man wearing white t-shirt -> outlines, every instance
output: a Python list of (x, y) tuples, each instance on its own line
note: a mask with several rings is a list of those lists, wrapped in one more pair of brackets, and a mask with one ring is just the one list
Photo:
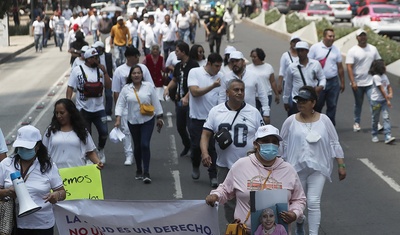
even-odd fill
[(160, 26), (159, 24), (155, 22), (154, 17), (153, 15), (149, 15), (148, 18), (148, 24), (144, 27), (142, 37), (143, 40), (144, 38), (144, 41), (142, 41), (142, 44), (145, 55), (147, 55), (150, 53), (150, 49), (152, 45), (158, 45), (158, 40), (160, 32)]
[[(223, 59), (218, 53), (211, 53), (207, 59), (207, 63), (204, 67), (200, 67), (191, 69), (188, 75), (189, 99), (189, 116), (190, 118), (189, 131), (191, 142), (191, 154), (193, 171), (192, 172), (192, 178), (196, 180), (200, 178), (200, 171), (199, 167), (201, 162), (201, 154), (200, 143), (203, 126), (211, 109), (218, 104), (218, 98), (221, 82), (222, 73), (220, 71)], [(211, 138), (209, 145), (208, 152), (212, 159), (212, 163), (208, 168), (210, 183), (212, 187), (216, 188), (218, 185), (216, 167), (216, 155), (214, 143), (214, 138)]]
[[(139, 63), (140, 53), (138, 49), (132, 46), (128, 46), (125, 52), (126, 63), (121, 65), (114, 71), (112, 83), (112, 89), (115, 105), (118, 99), (119, 94), (126, 83), (127, 78), (129, 77), (129, 73), (132, 67), (136, 65), (140, 66), (143, 72), (143, 80), (154, 84), (152, 78), (148, 69), (145, 65)], [(124, 150), (126, 161), (125, 159), (124, 165), (128, 166), (132, 164), (134, 160), (133, 156), (132, 143), (132, 138), (129, 130), (127, 118), (128, 111), (129, 110), (125, 109), (121, 116), (122, 121), (121, 122), (121, 127), (122, 131), (125, 135), (125, 138), (123, 140)]]
[(155, 20), (157, 23), (162, 24), (165, 22), (165, 17), (168, 13), (169, 12), (165, 9), (163, 4), (161, 4), (160, 3), (159, 8), (157, 8), (154, 14)]
[(89, 21), (89, 28), (91, 33), (93, 37), (93, 43), (94, 43), (99, 40), (98, 30), (98, 26), (100, 18), (99, 17), (97, 13), (97, 9), (95, 7), (93, 10), (93, 14), (90, 16)]
[(355, 100), (354, 111), (354, 120), (353, 131), (357, 132), (361, 130), (360, 126), (362, 106), (363, 102), (364, 94), (366, 95), (369, 102), (370, 102), (370, 98), (373, 81), (372, 80), (372, 76), (369, 75), (368, 72), (373, 61), (381, 58), (378, 51), (375, 46), (367, 43), (367, 34), (363, 29), (359, 29), (356, 33), (358, 44), (349, 49), (347, 53), (346, 60), (347, 69), (348, 75), (353, 92)]
[[(229, 146), (223, 149), (217, 144), (216, 145), (217, 158), (216, 162), (217, 168), (217, 179), (219, 184), (223, 183), (229, 171), (234, 163), (239, 159), (247, 156), (247, 151), (253, 148), (253, 143), (255, 139), (255, 134), (257, 130), (263, 124), (263, 119), (257, 109), (250, 105), (244, 102), (245, 92), (245, 83), (240, 79), (233, 79), (228, 82), (226, 92), (229, 99), (224, 103), (222, 103), (212, 108), (209, 113), (208, 117), (203, 127), (200, 146), (202, 151), (202, 163), (205, 165), (211, 165), (211, 158), (208, 152), (208, 144), (212, 136), (223, 128), (227, 129), (233, 141)], [(234, 211), (236, 203), (236, 200), (230, 200), (224, 204), (225, 212), (225, 217), (228, 222), (234, 220)]]
[(180, 10), (180, 14), (178, 15), (176, 20), (179, 32), (179, 39), (184, 41), (185, 43), (190, 44), (189, 35), (190, 37), (190, 24), (191, 20), (190, 17), (186, 12), (185, 8), (183, 8)]
[(170, 16), (169, 15), (165, 15), (165, 22), (161, 24), (160, 29), (159, 41), (159, 45), (162, 45), (163, 50), (164, 54), (165, 61), (168, 57), (170, 52), (175, 51), (175, 42), (179, 37), (178, 33), (178, 29), (176, 23), (170, 20)]
[(227, 100), (227, 96), (226, 92), (227, 86), (228, 81), (235, 78), (241, 79), (245, 84), (245, 102), (250, 105), (256, 108), (256, 94), (258, 94), (258, 97), (261, 103), (262, 115), (266, 124), (270, 124), (270, 108), (267, 93), (257, 76), (253, 71), (246, 69), (246, 65), (244, 59), (243, 53), (239, 51), (233, 51), (230, 55), (230, 61), (232, 64), (232, 71), (225, 74), (221, 82), (221, 90), (220, 88), (218, 103), (223, 103)]
[[(268, 98), (268, 105), (271, 106), (272, 100), (272, 90), (275, 95), (275, 102), (279, 105), (280, 98), (276, 84), (273, 67), (269, 64), (264, 62), (266, 56), (264, 51), (260, 48), (255, 48), (257, 49), (252, 50), (250, 56), (253, 63), (247, 66), (247, 69), (254, 72), (264, 88), (267, 92)], [(261, 104), (257, 96), (256, 104), (256, 108), (261, 111)]]
[(33, 29), (34, 41), (36, 52), (38, 52), (38, 49), (41, 53), (42, 52), (42, 48), (43, 34), (45, 26), (44, 21), (43, 23), (40, 16), (37, 16), (36, 20), (32, 23)]
[(91, 134), (91, 127), (92, 123), (96, 126), (99, 138), (98, 147), (99, 152), (98, 154), (101, 162), (105, 163), (105, 158), (104, 149), (108, 135), (108, 131), (106, 119), (106, 115), (102, 93), (97, 96), (90, 95), (85, 95), (89, 89), (85, 88), (85, 83), (95, 83), (100, 81), (106, 89), (111, 87), (111, 80), (104, 65), (101, 65), (99, 59), (97, 50), (94, 48), (90, 48), (84, 53), (85, 61), (84, 65), (75, 67), (72, 71), (68, 82), (68, 86), (66, 94), (66, 98), (71, 99), (73, 94), (73, 91), (76, 90), (76, 105), (78, 110), (79, 110), (86, 121), (88, 130)]
[(323, 69), (324, 74), (326, 78), (326, 86), (324, 90), (319, 94), (317, 103), (315, 107), (316, 111), (321, 113), (322, 109), (326, 103), (327, 107), (326, 114), (330, 119), (335, 126), (336, 124), (335, 119), (337, 103), (338, 101), (339, 93), (344, 91), (345, 87), (344, 82), (344, 71), (342, 63), (342, 57), (340, 51), (333, 43), (335, 39), (335, 34), (333, 29), (328, 28), (323, 31), (323, 37), (322, 41), (311, 46), (308, 57), (319, 61)]
[(137, 18), (137, 14), (136, 13), (132, 13), (134, 14), (130, 15), (128, 21), (126, 21), (126, 27), (128, 27), (132, 41), (132, 45), (136, 48), (138, 48), (138, 26), (139, 24), (136, 18)]

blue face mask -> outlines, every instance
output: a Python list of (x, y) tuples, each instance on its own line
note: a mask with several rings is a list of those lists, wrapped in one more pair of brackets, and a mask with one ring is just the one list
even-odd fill
[(268, 144), (259, 144), (260, 148), (259, 153), (264, 160), (269, 161), (273, 160), (277, 155), (278, 153), (278, 145), (270, 143), (266, 143)]
[(19, 147), (17, 151), (18, 155), (22, 158), (21, 159), (28, 161), (32, 159), (36, 154), (34, 147), (33, 149), (29, 149), (21, 147)]

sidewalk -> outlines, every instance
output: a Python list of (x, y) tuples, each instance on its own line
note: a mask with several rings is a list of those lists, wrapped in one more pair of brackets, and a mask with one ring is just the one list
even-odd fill
[(23, 52), (34, 46), (34, 39), (32, 36), (26, 35), (24, 36), (10, 36), (10, 46), (6, 47), (0, 47), (0, 64), (2, 64), (12, 59)]

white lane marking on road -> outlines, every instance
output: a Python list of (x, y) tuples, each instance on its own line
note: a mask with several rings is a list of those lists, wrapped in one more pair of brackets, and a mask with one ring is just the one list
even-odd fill
[(166, 127), (171, 128), (173, 127), (172, 118), (172, 113), (171, 112), (167, 112), (167, 122), (168, 126)]
[(176, 199), (180, 199), (183, 198), (183, 195), (180, 182), (180, 175), (179, 171), (175, 171), (177, 170), (173, 171), (172, 170), (172, 174), (174, 178), (175, 186), (175, 192), (174, 196)]
[(170, 142), (172, 158), (172, 164), (174, 165), (178, 165), (178, 157), (176, 147), (175, 135), (170, 135)]
[(400, 192), (400, 186), (395, 180), (390, 177), (386, 176), (383, 171), (379, 170), (369, 159), (365, 158), (360, 158), (359, 160), (363, 163), (369, 168), (376, 174), (392, 188), (393, 188), (395, 191)]
[[(67, 71), (63, 73), (59, 79), (57, 79), (55, 83), (49, 88), (48, 92), (43, 95), (31, 108), (17, 123), (14, 127), (8, 134), (5, 138), (5, 139), (9, 139), (14, 135), (15, 137), (17, 130), (21, 127), (21, 123), (24, 122), (29, 119), (36, 110), (37, 110), (36, 107), (43, 104), (43, 103), (46, 104), (46, 107), (42, 109), (34, 120), (31, 124), (32, 125), (36, 125), (48, 110), (51, 107), (53, 107), (53, 102), (54, 102), (64, 93), (60, 92), (60, 91), (63, 86), (68, 82), (64, 81), (66, 74), (68, 74), (70, 70), (69, 68)], [(47, 95), (51, 93), (57, 94), (53, 96), (51, 96)], [(63, 82), (63, 85), (59, 86), (57, 85), (61, 82)], [(11, 147), (10, 151), (8, 152), (12, 152), (15, 150)], [(49, 99), (51, 97), (50, 101)]]

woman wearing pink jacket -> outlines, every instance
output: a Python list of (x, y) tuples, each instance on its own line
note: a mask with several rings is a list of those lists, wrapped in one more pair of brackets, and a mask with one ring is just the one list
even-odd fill
[[(279, 130), (271, 125), (260, 126), (255, 135), (254, 149), (248, 157), (244, 157), (235, 162), (229, 172), (224, 182), (221, 184), (206, 197), (206, 203), (211, 206), (214, 206), (216, 201), (222, 204), (227, 201), (236, 197), (237, 201), (234, 216), (235, 220), (245, 221), (250, 234), (251, 219), (245, 220), (250, 208), (250, 191), (265, 189), (275, 189), (282, 188), (288, 190), (288, 194), (289, 210), (278, 215), (288, 224), (295, 222), (298, 217), (303, 215), (303, 211), (306, 203), (306, 198), (300, 181), (296, 171), (290, 164), (277, 157), (279, 144), (282, 139), (279, 134)], [(263, 184), (266, 178), (267, 180), (266, 184)]]

